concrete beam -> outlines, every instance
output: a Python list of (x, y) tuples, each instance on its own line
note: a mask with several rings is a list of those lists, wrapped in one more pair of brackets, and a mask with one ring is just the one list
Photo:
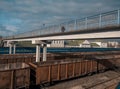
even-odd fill
[(32, 40), (32, 44), (37, 44), (35, 45), (40, 44), (41, 44), (41, 41), (39, 40)]
[(32, 44), (37, 44), (35, 45), (40, 44), (44, 44), (46, 43), (40, 40), (32, 40)]
[(46, 37), (48, 36), (44, 37), (37, 37), (35, 38), (36, 37), (32, 38), (16, 39), (12, 39), (9, 41), (24, 41), (39, 40), (43, 41), (46, 40), (70, 40), (79, 39), (83, 40), (90, 39), (113, 39), (120, 38), (120, 31), (109, 31), (105, 32), (101, 32), (91, 33), (86, 33), (78, 34), (80, 33), (76, 34), (62, 35), (54, 36), (50, 36)]

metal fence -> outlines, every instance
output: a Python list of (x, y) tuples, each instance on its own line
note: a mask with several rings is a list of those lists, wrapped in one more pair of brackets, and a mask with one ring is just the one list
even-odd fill
[(97, 15), (91, 16), (85, 18), (72, 20), (67, 22), (61, 23), (57, 25), (48, 26), (48, 27), (41, 28), (38, 30), (36, 30), (28, 32), (23, 33), (8, 37), (6, 38), (19, 38), (24, 37), (39, 36), (58, 33), (64, 32), (67, 32), (79, 30), (86, 30), (94, 28), (101, 28), (111, 26), (115, 26), (120, 25), (120, 8), (119, 10), (109, 11), (111, 12), (102, 13)]

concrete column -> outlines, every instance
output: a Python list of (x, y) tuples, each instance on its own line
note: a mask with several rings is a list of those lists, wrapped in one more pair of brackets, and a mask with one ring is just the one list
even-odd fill
[(35, 44), (36, 46), (36, 62), (40, 62), (40, 47), (43, 46), (43, 61), (47, 61), (46, 60), (47, 46), (46, 41), (34, 40), (32, 40), (32, 44)]
[(13, 54), (16, 54), (16, 44), (13, 44)]
[(40, 62), (40, 45), (38, 43), (36, 46), (36, 62)]
[(47, 59), (47, 44), (43, 44), (43, 61), (46, 61)]
[(9, 44), (9, 54), (12, 54), (12, 44)]

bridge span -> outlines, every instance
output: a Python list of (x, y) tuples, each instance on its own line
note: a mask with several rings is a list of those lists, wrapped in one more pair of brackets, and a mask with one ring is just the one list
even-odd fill
[(81, 30), (74, 31), (61, 33), (51, 34), (50, 34), (39, 36), (24, 37), (16, 38), (13, 37), (12, 39), (4, 39), (7, 41), (28, 41), (39, 40), (43, 41), (50, 40), (68, 40), (81, 39), (79, 40), (88, 39), (119, 39), (120, 37), (120, 26), (114, 26), (112, 27), (98, 28), (86, 30), (81, 31)]

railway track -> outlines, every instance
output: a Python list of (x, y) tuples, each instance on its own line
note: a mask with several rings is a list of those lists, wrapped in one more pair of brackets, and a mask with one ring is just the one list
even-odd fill
[[(97, 83), (92, 85), (93, 86), (85, 87), (85, 89), (115, 89), (116, 89), (116, 88), (120, 81), (120, 67), (115, 68), (117, 67), (113, 67), (112, 70), (113, 71), (117, 73), (119, 75), (115, 77), (102, 82)], [(103, 86), (102, 87), (102, 88), (99, 87)]]
[[(111, 71), (106, 71), (102, 73), (95, 74), (91, 76), (89, 76), (83, 77), (68, 81), (61, 82), (56, 84), (53, 86), (49, 86), (45, 87), (45, 86), (39, 89), (115, 89), (115, 88), (118, 84), (120, 80), (119, 74), (115, 72), (110, 70)], [(96, 86), (92, 87), (90, 87), (94, 85), (97, 84)]]
[[(120, 75), (120, 70), (118, 70), (116, 68), (115, 71), (117, 70), (118, 76), (119, 74), (119, 76), (113, 78), (99, 83), (95, 84), (94, 84), (91, 86), (84, 88), (87, 89), (100, 89), (101, 86), (105, 88), (102, 89), (116, 89), (116, 88), (120, 81)], [(114, 70), (113, 69), (113, 71), (114, 71)], [(111, 84), (110, 85), (110, 83), (111, 83)]]

